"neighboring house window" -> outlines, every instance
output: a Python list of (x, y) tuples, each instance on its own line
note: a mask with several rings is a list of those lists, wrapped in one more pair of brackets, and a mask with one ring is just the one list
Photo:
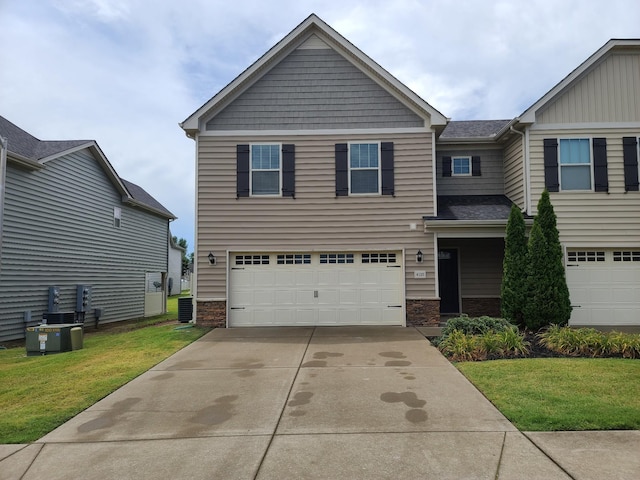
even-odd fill
[(560, 186), (560, 190), (591, 190), (592, 186), (591, 177), (591, 151), (589, 139), (559, 139), (559, 146)]
[(237, 168), (236, 175), (237, 187), (236, 192), (237, 198), (255, 196), (272, 196), (295, 197), (295, 144), (259, 144), (251, 145), (245, 144), (237, 145), (236, 156)]
[(113, 211), (113, 215), (114, 227), (119, 228), (121, 227), (121, 208), (119, 207), (114, 207)]
[(368, 194), (395, 195), (394, 184), (394, 142), (368, 143), (354, 143), (348, 144), (335, 144), (336, 196), (342, 196)]
[(251, 178), (250, 191), (252, 196), (257, 195), (280, 195), (281, 168), (280, 153), (280, 144), (265, 144), (263, 145), (251, 145), (250, 180)]

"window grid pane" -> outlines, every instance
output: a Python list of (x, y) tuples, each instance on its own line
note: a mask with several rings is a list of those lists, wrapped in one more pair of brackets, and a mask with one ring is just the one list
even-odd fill
[(368, 264), (371, 263), (396, 263), (396, 253), (362, 253), (362, 263)]
[(269, 265), (269, 255), (235, 255), (235, 265)]
[(453, 175), (468, 175), (471, 173), (470, 160), (468, 157), (454, 157), (452, 160), (452, 171)]
[(277, 264), (280, 265), (306, 264), (311, 264), (311, 254), (278, 254), (277, 257)]
[(332, 253), (330, 254), (320, 254), (320, 264), (354, 264), (354, 254), (350, 253)]
[(605, 261), (605, 251), (572, 251), (567, 253), (567, 258), (569, 262), (601, 262)]
[(616, 262), (640, 262), (640, 251), (613, 251), (613, 260)]
[(280, 145), (275, 144), (271, 145), (251, 145), (251, 195), (276, 195), (280, 194)]

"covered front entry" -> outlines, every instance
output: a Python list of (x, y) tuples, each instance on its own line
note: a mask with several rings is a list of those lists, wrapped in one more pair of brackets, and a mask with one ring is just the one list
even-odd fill
[(459, 265), (458, 264), (458, 250), (453, 248), (441, 248), (438, 252), (439, 289), (440, 293), (440, 310), (441, 314), (446, 314), (459, 313), (460, 311)]
[(272, 325), (277, 326), (312, 325), (405, 325), (403, 256), (401, 251), (351, 252), (346, 251), (321, 253), (254, 253), (234, 252), (229, 254), (229, 300), (228, 323), (231, 327)]
[(609, 326), (640, 326), (640, 250), (604, 249), (569, 249), (567, 251), (567, 264), (566, 273), (571, 303), (573, 308), (569, 325), (606, 327)]

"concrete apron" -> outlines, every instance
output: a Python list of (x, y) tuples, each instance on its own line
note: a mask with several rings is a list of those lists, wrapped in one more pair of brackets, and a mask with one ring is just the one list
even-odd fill
[(23, 448), (12, 446), (0, 451), (0, 478), (42, 479), (165, 478), (213, 479), (364, 478), (512, 479), (529, 478), (561, 479), (572, 478), (514, 427), (414, 328), (374, 327), (217, 329), (180, 351), (39, 440)]

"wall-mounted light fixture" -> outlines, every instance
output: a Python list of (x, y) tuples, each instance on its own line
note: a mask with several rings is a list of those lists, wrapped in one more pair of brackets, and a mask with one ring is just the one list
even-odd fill
[(416, 262), (418, 263), (422, 263), (423, 261), (423, 252), (422, 254), (421, 250), (417, 250), (419, 251), (416, 254)]
[(207, 257), (211, 265), (216, 265), (216, 259), (215, 255), (211, 252), (210, 251)]

